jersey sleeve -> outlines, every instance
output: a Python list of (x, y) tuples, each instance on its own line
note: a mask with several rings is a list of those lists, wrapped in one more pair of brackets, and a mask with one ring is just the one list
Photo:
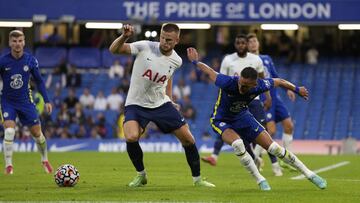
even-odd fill
[(229, 73), (229, 68), (228, 57), (225, 56), (221, 63), (220, 69), (220, 73), (223, 74), (228, 75)]
[(237, 82), (237, 81), (234, 77), (225, 75), (220, 73), (220, 74), (217, 75), (215, 83), (216, 86), (226, 91), (230, 89), (232, 85), (236, 84)]
[(260, 94), (269, 90), (273, 88), (274, 88), (274, 80), (270, 78), (266, 79), (260, 79), (258, 80), (258, 84), (252, 92), (252, 93), (259, 94)]
[(31, 73), (34, 79), (37, 86), (38, 90), (43, 97), (45, 103), (49, 103), (50, 101), (47, 94), (45, 84), (41, 76), (39, 69), (39, 64), (36, 58), (35, 57), (31, 57), (30, 64), (29, 62)]
[(129, 44), (130, 46), (132, 56), (133, 55), (135, 55), (149, 47), (149, 41), (141, 40), (143, 41), (137, 41)]

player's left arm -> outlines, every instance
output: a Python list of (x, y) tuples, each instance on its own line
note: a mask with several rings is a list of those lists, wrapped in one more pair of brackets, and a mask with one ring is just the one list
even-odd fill
[(52, 110), (52, 106), (48, 97), (46, 90), (45, 84), (42, 77), (41, 76), (39, 69), (38, 61), (34, 58), (33, 59), (31, 66), (31, 73), (34, 79), (38, 89), (43, 98), (45, 103), (45, 107), (48, 113), (51, 114)]
[(290, 90), (302, 97), (306, 100), (309, 98), (309, 94), (307, 89), (303, 86), (301, 86), (299, 87), (288, 81), (284, 79), (280, 78), (274, 78), (274, 86), (276, 87), (280, 87), (284, 88), (288, 90)]

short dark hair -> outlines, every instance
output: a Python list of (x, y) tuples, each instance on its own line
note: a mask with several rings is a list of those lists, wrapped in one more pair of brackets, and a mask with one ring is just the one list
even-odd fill
[(23, 32), (19, 30), (12, 30), (9, 34), (9, 39), (13, 37), (17, 38), (18, 37), (25, 36)]
[(254, 68), (250, 67), (248, 67), (244, 68), (241, 72), (241, 75), (243, 78), (255, 80), (258, 78), (258, 73)]
[(236, 39), (246, 39), (244, 40), (248, 41), (247, 36), (244, 34), (238, 34), (236, 37)]
[(253, 38), (257, 38), (257, 35), (254, 33), (249, 33), (247, 36), (247, 40), (249, 40)]
[(164, 25), (163, 23), (161, 30), (167, 32), (171, 32), (180, 33), (180, 28), (178, 27), (179, 26), (173, 23), (165, 23)]

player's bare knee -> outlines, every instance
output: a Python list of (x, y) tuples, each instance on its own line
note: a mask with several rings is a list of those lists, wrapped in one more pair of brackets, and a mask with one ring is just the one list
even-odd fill
[(127, 142), (136, 142), (138, 141), (140, 137), (139, 133), (125, 133), (125, 138)]
[(240, 156), (246, 153), (246, 150), (242, 139), (238, 139), (234, 141), (231, 145), (233, 147), (234, 151), (237, 156)]
[(6, 128), (4, 132), (5, 135), (4, 136), (5, 141), (9, 142), (13, 142), (15, 135), (15, 129), (13, 128)]

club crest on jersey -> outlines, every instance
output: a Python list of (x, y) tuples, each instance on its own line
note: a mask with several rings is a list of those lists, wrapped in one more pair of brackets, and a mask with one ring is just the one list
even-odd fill
[(25, 65), (23, 68), (23, 69), (26, 73), (29, 69), (28, 65)]
[(166, 75), (160, 75), (157, 71), (156, 73), (151, 70), (152, 69), (148, 69), (143, 73), (142, 77), (147, 78), (152, 81), (157, 83), (161, 83), (164, 84), (167, 79)]
[(8, 112), (4, 112), (3, 115), (4, 118), (7, 118), (9, 116)]

